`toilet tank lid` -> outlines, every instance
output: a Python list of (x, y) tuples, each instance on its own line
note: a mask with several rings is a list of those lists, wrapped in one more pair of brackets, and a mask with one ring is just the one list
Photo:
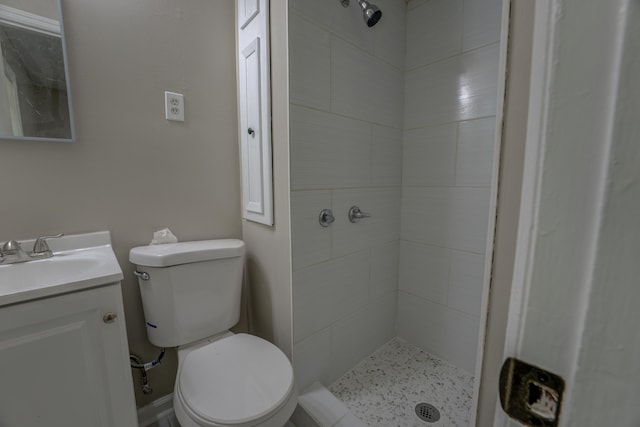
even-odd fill
[(131, 249), (129, 255), (129, 261), (139, 266), (160, 267), (167, 267), (182, 264), (234, 257), (242, 256), (245, 251), (245, 246), (243, 240), (233, 239), (219, 239), (215, 240), (192, 241), (166, 244), (152, 245), (137, 247)]

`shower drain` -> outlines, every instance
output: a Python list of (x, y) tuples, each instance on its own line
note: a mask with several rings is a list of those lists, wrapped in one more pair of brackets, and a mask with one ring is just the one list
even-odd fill
[(415, 410), (416, 414), (421, 420), (432, 423), (438, 421), (440, 418), (440, 413), (438, 409), (434, 406), (430, 404), (426, 403), (421, 403), (415, 406)]

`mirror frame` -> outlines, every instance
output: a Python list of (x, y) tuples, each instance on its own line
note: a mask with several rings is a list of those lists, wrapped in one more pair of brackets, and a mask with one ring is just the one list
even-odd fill
[(70, 138), (37, 137), (25, 136), (0, 135), (0, 140), (33, 141), (60, 142), (76, 142), (76, 134), (72, 96), (67, 49), (64, 23), (61, 0), (55, 0), (57, 4), (60, 32), (60, 37), (62, 45), (62, 51), (66, 84), (67, 97), (68, 103), (70, 128), (71, 134)]

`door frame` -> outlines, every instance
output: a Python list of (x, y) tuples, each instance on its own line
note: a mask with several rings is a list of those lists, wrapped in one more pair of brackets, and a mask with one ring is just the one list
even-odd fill
[(497, 101), (493, 150), (492, 171), (490, 190), (490, 201), (485, 252), (483, 285), (475, 366), (473, 392), (469, 417), (470, 425), (475, 425), (480, 397), (482, 372), (485, 349), (490, 300), (490, 293), (494, 252), (497, 216), (500, 169), (501, 165), (502, 127), (504, 117), (508, 60), (509, 31), (512, 0), (502, 0), (499, 56)]
[[(527, 124), (519, 216), (515, 259), (514, 263), (504, 342), (503, 361), (508, 356), (517, 354), (524, 310), (531, 281), (534, 248), (536, 243), (537, 221), (540, 198), (540, 187), (544, 163), (543, 154), (544, 144), (543, 137), (547, 129), (547, 115), (550, 88), (549, 75), (551, 65), (550, 41), (553, 37), (550, 13), (551, 9), (550, 0), (535, 0), (535, 8), (533, 30), (533, 40), (531, 56), (531, 68)], [(494, 426), (506, 426), (509, 418), (502, 410), (498, 400), (495, 409)], [(498, 390), (494, 390), (497, 396)]]
[[(535, 0), (535, 6), (527, 130), (516, 250), (503, 357), (520, 357), (531, 363), (553, 371), (566, 379), (562, 413), (567, 413), (560, 425), (570, 423), (573, 401), (574, 380), (580, 369), (579, 360), (594, 277), (604, 210), (609, 190), (610, 154), (617, 122), (620, 93), (620, 75), (625, 49), (632, 51), (635, 45), (627, 45), (624, 32), (626, 0), (617, 1), (610, 4), (564, 0)], [(494, 426), (514, 425), (496, 403)]]

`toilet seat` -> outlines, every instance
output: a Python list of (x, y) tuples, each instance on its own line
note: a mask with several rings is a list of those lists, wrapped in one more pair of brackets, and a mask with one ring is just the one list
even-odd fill
[(186, 414), (200, 426), (226, 426), (255, 425), (270, 417), (280, 408), (289, 402), (293, 389), (293, 372), (289, 360), (276, 346), (260, 338), (245, 334), (237, 334), (213, 342), (188, 353), (181, 364), (176, 385), (177, 396)]

